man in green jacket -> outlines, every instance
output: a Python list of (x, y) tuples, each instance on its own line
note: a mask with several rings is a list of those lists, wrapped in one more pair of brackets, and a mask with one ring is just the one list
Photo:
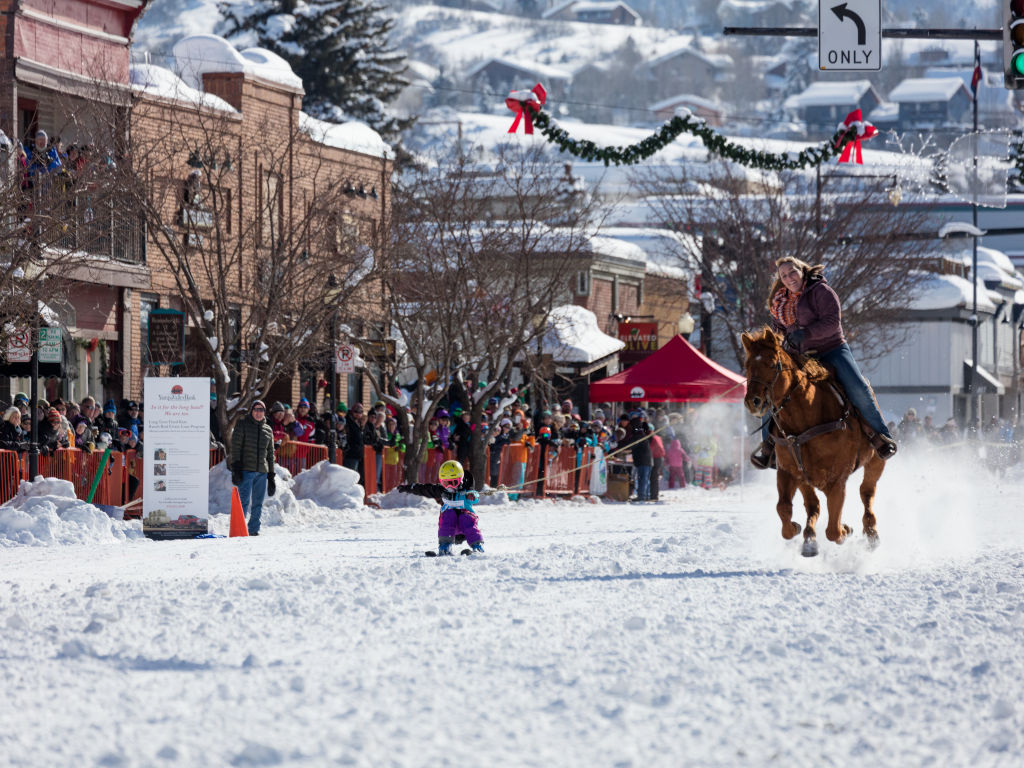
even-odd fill
[(266, 408), (263, 401), (256, 400), (251, 407), (250, 413), (238, 421), (232, 433), (230, 466), (233, 484), (237, 487), (244, 514), (248, 510), (248, 531), (250, 536), (258, 536), (265, 494), (273, 496), (276, 490), (274, 462), (274, 440), (272, 428), (265, 419)]

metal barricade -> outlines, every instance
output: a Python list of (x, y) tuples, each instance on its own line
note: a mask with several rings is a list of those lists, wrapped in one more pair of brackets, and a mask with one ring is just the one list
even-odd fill
[(5, 503), (15, 496), (22, 477), (21, 464), (19, 452), (10, 450), (0, 450), (0, 503)]

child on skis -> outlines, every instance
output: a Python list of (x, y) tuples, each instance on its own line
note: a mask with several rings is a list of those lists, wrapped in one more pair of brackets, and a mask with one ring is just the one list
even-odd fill
[(442, 505), (438, 528), (438, 556), (452, 555), (451, 547), (457, 536), (463, 536), (473, 552), (483, 553), (482, 536), (478, 524), (478, 517), (473, 511), (473, 507), (478, 500), (478, 493), (472, 488), (473, 480), (471, 473), (464, 471), (459, 461), (449, 460), (443, 463), (439, 469), (439, 483), (422, 483), (406, 484), (398, 486), (399, 491), (436, 499)]

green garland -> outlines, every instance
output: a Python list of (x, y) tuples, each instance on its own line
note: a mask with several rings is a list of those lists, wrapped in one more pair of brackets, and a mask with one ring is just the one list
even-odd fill
[(625, 147), (602, 147), (592, 142), (573, 139), (565, 130), (553, 122), (547, 113), (533, 109), (526, 103), (524, 109), (531, 109), (534, 124), (549, 141), (558, 145), (560, 149), (586, 161), (603, 161), (605, 165), (632, 165), (650, 157), (671, 143), (684, 132), (698, 137), (709, 151), (722, 157), (749, 167), (774, 171), (801, 169), (818, 166), (841, 153), (844, 146), (857, 138), (855, 129), (838, 130), (828, 142), (804, 150), (794, 156), (790, 154), (776, 154), (747, 148), (730, 141), (709, 127), (702, 121), (691, 116), (675, 116), (666, 122), (654, 133), (636, 144)]

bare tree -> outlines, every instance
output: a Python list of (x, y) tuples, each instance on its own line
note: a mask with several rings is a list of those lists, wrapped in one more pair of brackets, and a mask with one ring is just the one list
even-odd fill
[(291, 377), (300, 363), (314, 362), (327, 371), (333, 359), (326, 340), (333, 321), (365, 316), (367, 298), (376, 278), (376, 244), (352, 208), (352, 168), (345, 165), (303, 125), (271, 125), (272, 116), (253, 122), (205, 95), (191, 105), (144, 96), (133, 106), (130, 162), (123, 166), (123, 184), (133, 192), (132, 204), (146, 220), (155, 288), (170, 294), (186, 316), (197, 358), (186, 368), (196, 375), (212, 373), (218, 398), (216, 413), (222, 436), (228, 441), (234, 424), (277, 378)]
[(907, 236), (922, 232), (928, 211), (920, 207), (900, 207), (892, 203), (892, 177), (811, 175), (754, 173), (723, 161), (694, 171), (684, 166), (680, 172), (648, 169), (635, 173), (635, 181), (649, 201), (662, 225), (690, 236), (679, 239), (677, 253), (680, 263), (700, 278), (702, 291), (714, 300), (714, 324), (724, 329), (737, 362), (743, 359), (740, 333), (768, 320), (767, 297), (776, 275), (775, 260), (791, 255), (811, 264), (825, 264), (829, 282), (843, 301), (843, 327), (849, 340), (857, 344), (859, 357), (870, 359), (899, 343), (905, 331), (897, 322), (911, 303), (927, 269), (936, 268), (926, 240)]
[[(568, 186), (568, 179), (538, 151), (505, 147), (492, 167), (475, 165), (461, 154), (446, 158), (433, 167), (410, 174), (396, 195), (390, 241), (389, 294), (392, 298), (391, 323), (404, 348), (405, 361), (413, 379), (407, 413), (410, 429), (406, 459), (406, 477), (415, 478), (429, 439), (426, 422), (445, 396), (454, 391), (478, 425), (490, 397), (507, 390), (515, 368), (526, 365), (528, 355), (546, 331), (550, 312), (567, 295), (574, 262), (589, 254), (590, 205)], [(473, 431), (471, 467), (483, 468), (485, 445), (480, 430)], [(481, 484), (487, 472), (474, 473)]]

